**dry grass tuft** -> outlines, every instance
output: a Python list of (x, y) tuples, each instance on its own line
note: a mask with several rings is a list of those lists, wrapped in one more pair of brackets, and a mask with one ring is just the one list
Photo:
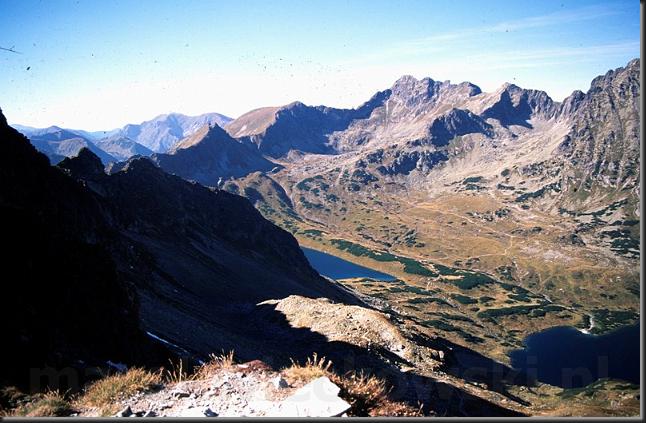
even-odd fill
[(420, 408), (415, 408), (405, 403), (392, 401), (389, 397), (389, 392), (384, 381), (380, 378), (362, 373), (350, 372), (342, 376), (335, 373), (331, 370), (332, 362), (323, 357), (319, 358), (315, 352), (312, 358), (308, 358), (304, 365), (293, 361), (291, 366), (282, 370), (285, 379), (291, 384), (295, 382), (307, 383), (319, 377), (326, 376), (341, 389), (340, 396), (348, 402), (352, 407), (349, 414), (353, 416), (382, 416), (415, 417), (424, 416)]
[(233, 367), (235, 363), (233, 350), (227, 353), (223, 353), (220, 355), (210, 354), (210, 360), (199, 366), (192, 377), (195, 379), (204, 379), (209, 377), (216, 373), (218, 370), (225, 369), (229, 369)]
[(423, 416), (421, 408), (417, 409), (405, 403), (392, 401), (388, 398), (389, 391), (386, 387), (386, 383), (381, 379), (371, 375), (366, 375), (362, 373), (351, 372), (341, 376), (332, 373), (330, 379), (341, 388), (340, 396), (348, 402), (352, 406), (351, 413), (354, 416), (369, 416), (373, 417), (380, 416), (413, 417)]
[(184, 368), (184, 360), (179, 359), (177, 363), (173, 363), (172, 360), (169, 360), (170, 364), (170, 368), (163, 370), (163, 380), (168, 383), (179, 383), (183, 381), (190, 380), (194, 379), (194, 375), (189, 375), (187, 371)]
[(312, 358), (308, 357), (304, 365), (302, 365), (292, 360), (291, 361), (291, 366), (282, 370), (283, 373), (287, 381), (291, 384), (295, 382), (303, 382), (307, 383), (322, 376), (329, 376), (333, 373), (330, 370), (333, 361), (326, 360), (325, 357), (318, 358), (317, 353), (314, 353)]
[(141, 368), (132, 368), (125, 373), (108, 376), (94, 383), (88, 387), (85, 393), (77, 401), (80, 406), (101, 408), (112, 407), (119, 400), (126, 399), (139, 392), (149, 390), (162, 382), (161, 372), (153, 373)]
[(5, 386), (0, 389), (0, 417), (10, 415), (12, 410), (18, 408), (20, 404), (28, 401), (28, 396), (24, 393), (14, 386)]
[(20, 406), (13, 411), (10, 416), (31, 417), (56, 417), (67, 416), (74, 411), (71, 404), (65, 397), (65, 396), (57, 391), (49, 391), (47, 393), (36, 395), (32, 401)]

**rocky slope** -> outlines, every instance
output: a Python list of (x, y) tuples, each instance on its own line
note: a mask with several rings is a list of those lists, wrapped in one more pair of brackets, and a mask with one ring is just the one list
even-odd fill
[(292, 294), (327, 297), (337, 300), (353, 301), (353, 297), (322, 278), (312, 269), (292, 236), (264, 219), (246, 199), (220, 190), (213, 190), (166, 173), (147, 158), (132, 159), (119, 171), (110, 175), (103, 173), (97, 159), (86, 151), (78, 157), (60, 164), (113, 209), (113, 223), (130, 250), (126, 256), (138, 257), (137, 264), (122, 269), (136, 281), (141, 304), (141, 316), (145, 329), (167, 341), (202, 356), (226, 347), (245, 342), (255, 346), (246, 316), (256, 303), (271, 298), (279, 298)]

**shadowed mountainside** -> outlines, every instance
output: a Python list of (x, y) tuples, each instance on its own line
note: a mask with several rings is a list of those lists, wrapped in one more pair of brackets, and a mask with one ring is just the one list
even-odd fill
[(4, 344), (11, 346), (3, 363), (2, 382), (28, 383), (31, 369), (37, 370), (49, 366), (59, 369), (78, 365), (77, 360), (98, 364), (108, 360), (132, 363), (150, 363), (161, 362), (165, 354), (161, 348), (151, 343), (138, 326), (138, 303), (130, 282), (119, 273), (107, 247), (116, 235), (105, 218), (103, 207), (88, 191), (58, 169), (50, 166), (46, 157), (35, 149), (26, 138), (7, 125), (4, 117), (0, 112), (0, 141), (5, 152), (0, 159), (0, 210), (3, 241), (7, 247), (2, 257), (2, 266), (5, 277), (0, 287), (4, 301), (1, 320)]
[[(63, 160), (58, 168), (50, 166), (46, 157), (36, 151), (26, 138), (8, 126), (3, 116), (0, 124), (6, 153), (2, 158), (0, 194), (4, 239), (12, 247), (3, 259), (7, 274), (17, 275), (2, 284), (3, 298), (12, 299), (3, 310), (4, 338), (15, 347), (10, 364), (15, 371), (8, 378), (27, 378), (27, 368), (46, 364), (64, 366), (77, 359), (140, 362), (150, 343), (138, 326), (138, 314), (146, 330), (173, 340), (175, 332), (188, 336), (181, 344), (207, 354), (214, 350), (193, 334), (192, 319), (183, 323), (179, 317), (184, 312), (198, 321), (204, 313), (210, 321), (202, 325), (228, 326), (226, 320), (217, 310), (294, 294), (353, 300), (351, 296), (323, 279), (312, 269), (292, 236), (264, 219), (246, 199), (223, 191), (212, 190), (167, 174), (147, 159), (135, 159), (128, 162), (122, 171), (110, 176), (105, 174), (100, 159), (87, 149), (81, 149), (78, 157)], [(175, 324), (166, 325), (154, 315), (160, 311)], [(148, 351), (147, 363), (154, 362), (154, 355)], [(210, 338), (217, 344), (215, 329)]]

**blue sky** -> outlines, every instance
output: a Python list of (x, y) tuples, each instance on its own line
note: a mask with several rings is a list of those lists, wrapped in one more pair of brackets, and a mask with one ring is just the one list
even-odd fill
[(544, 90), (559, 101), (576, 89), (587, 90), (592, 78), (639, 56), (639, 0), (597, 2), (593, 0), (579, 1), (376, 0), (226, 1), (112, 1), (0, 0), (0, 46), (20, 53), (0, 50), (0, 106), (10, 122), (40, 127), (54, 125), (91, 130), (109, 129), (129, 123), (136, 123), (170, 111), (193, 114), (215, 111), (235, 117), (254, 108), (299, 100), (312, 105), (323, 104), (338, 107), (356, 107), (378, 91), (389, 87), (403, 74), (457, 82), (467, 80), (490, 92), (505, 82)]

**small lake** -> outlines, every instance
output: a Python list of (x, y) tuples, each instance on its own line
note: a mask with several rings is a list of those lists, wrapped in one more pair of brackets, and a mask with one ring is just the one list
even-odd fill
[(314, 269), (322, 275), (335, 279), (354, 278), (365, 277), (385, 281), (391, 281), (397, 279), (390, 275), (367, 268), (350, 262), (329, 254), (308, 248), (301, 247), (306, 257)]
[(635, 324), (598, 336), (585, 334), (572, 327), (556, 327), (530, 335), (524, 340), (525, 348), (510, 353), (512, 367), (523, 370), (542, 382), (565, 388), (576, 388), (585, 386), (601, 378), (619, 379), (639, 385), (640, 381), (640, 325)]

